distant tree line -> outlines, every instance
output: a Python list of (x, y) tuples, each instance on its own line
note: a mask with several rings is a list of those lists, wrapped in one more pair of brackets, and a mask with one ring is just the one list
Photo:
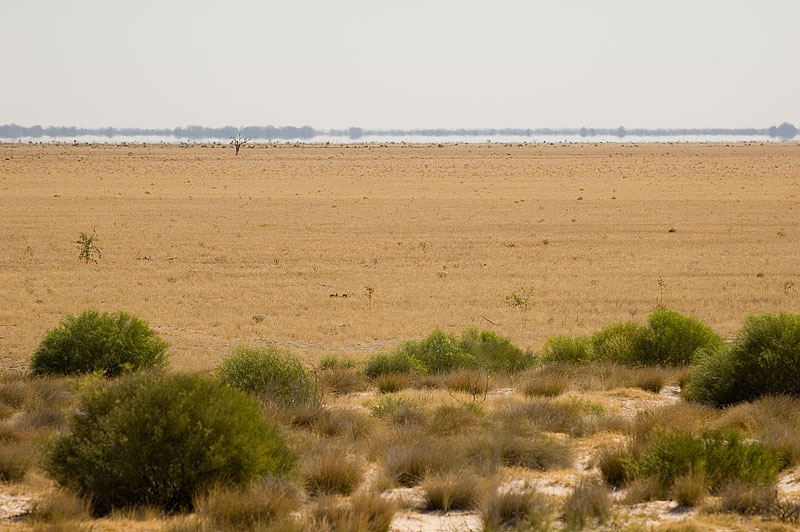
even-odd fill
[(306, 140), (321, 136), (349, 138), (353, 141), (366, 136), (377, 137), (469, 137), (505, 136), (524, 137), (553, 136), (579, 136), (583, 137), (614, 136), (621, 138), (628, 136), (643, 137), (708, 136), (766, 136), (787, 140), (795, 138), (800, 132), (793, 124), (785, 123), (767, 128), (677, 128), (665, 129), (625, 128), (621, 126), (616, 128), (542, 128), (462, 129), (363, 129), (355, 126), (345, 129), (317, 130), (309, 126), (296, 127), (292, 126), (249, 126), (240, 128), (229, 126), (216, 128), (194, 125), (182, 127), (158, 129), (136, 128), (94, 128), (23, 126), (15, 124), (0, 125), (0, 138), (7, 139), (52, 137), (65, 138), (87, 136), (125, 137), (142, 136), (171, 137), (190, 140), (211, 139), (229, 139), (238, 135), (261, 140), (286, 140), (301, 139)]

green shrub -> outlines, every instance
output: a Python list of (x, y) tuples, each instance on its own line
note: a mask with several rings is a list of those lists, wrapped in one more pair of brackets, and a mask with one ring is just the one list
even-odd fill
[(712, 349), (723, 344), (722, 339), (707, 326), (695, 319), (664, 308), (657, 308), (647, 317), (648, 325), (636, 346), (635, 363), (647, 365), (656, 365), (673, 366), (688, 365), (693, 362), (696, 352), (700, 349)]
[(774, 314), (763, 314), (748, 317), (743, 327), (729, 346), (717, 346), (702, 351), (692, 369), (692, 376), (687, 384), (687, 396), (692, 400), (720, 406), (756, 399), (762, 396), (782, 394), (800, 396), (800, 379), (796, 378), (800, 370), (800, 315), (787, 313)]
[(89, 309), (77, 316), (67, 316), (58, 327), (47, 332), (31, 359), (31, 370), (34, 375), (55, 374), (76, 374), (101, 372), (110, 377), (117, 376), (125, 371), (146, 368), (163, 368), (166, 364), (167, 343), (155, 335), (146, 322), (122, 311), (101, 314), (94, 310)]
[(532, 366), (536, 358), (530, 353), (524, 352), (513, 344), (506, 338), (498, 335), (491, 331), (483, 331), (473, 328), (463, 331), (459, 344), (464, 351), (470, 354), (484, 367), (492, 371), (498, 371), (517, 372)]
[(77, 413), (71, 417), (69, 432), (54, 438), (45, 453), (44, 468), (58, 483), (92, 500), (96, 514), (104, 514), (114, 508), (142, 505), (159, 507), (169, 511), (190, 507), (195, 495), (217, 483), (241, 484), (259, 475), (285, 473), (293, 467), (295, 457), (273, 428), (262, 421), (259, 405), (242, 393), (203, 377), (180, 375), (164, 376), (146, 374), (130, 376), (90, 391), (83, 396)]
[(381, 375), (393, 373), (425, 373), (425, 367), (410, 353), (403, 351), (397, 351), (392, 353), (382, 353), (371, 356), (367, 363), (364, 373), (370, 378), (376, 378)]
[(783, 464), (781, 458), (758, 442), (746, 442), (735, 432), (707, 431), (699, 438), (685, 432), (661, 430), (655, 439), (642, 453), (633, 466), (636, 476), (656, 476), (665, 490), (672, 487), (676, 479), (691, 473), (704, 474), (711, 492), (717, 491), (730, 481), (768, 484), (774, 482)]
[(309, 403), (315, 399), (316, 389), (314, 378), (295, 356), (288, 352), (272, 347), (261, 349), (241, 347), (234, 350), (233, 354), (223, 361), (219, 369), (220, 378), (225, 383), (256, 395), (263, 399), (281, 406), (295, 406)]
[(591, 338), (592, 348), (596, 359), (604, 361), (622, 364), (635, 364), (637, 349), (647, 329), (632, 322), (624, 322), (610, 325), (595, 333)]
[(408, 342), (402, 346), (401, 350), (408, 353), (421, 363), (427, 373), (445, 373), (458, 369), (475, 367), (477, 362), (474, 356), (464, 350), (452, 335), (446, 334), (436, 328), (428, 337), (421, 341), (414, 341)]
[(587, 338), (583, 337), (571, 337), (567, 335), (556, 335), (548, 338), (544, 346), (542, 354), (542, 361), (546, 363), (559, 362), (566, 362), (576, 364), (582, 364), (590, 362), (593, 357), (591, 348), (591, 344)]

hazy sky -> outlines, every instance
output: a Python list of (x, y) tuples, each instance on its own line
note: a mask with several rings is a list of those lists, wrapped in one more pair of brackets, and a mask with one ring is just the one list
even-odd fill
[(800, 125), (800, 0), (649, 0), (447, 1), (317, 0), (294, 1), (0, 0), (0, 39), (3, 73), (0, 83), (0, 123), (86, 126), (172, 127), (186, 125), (310, 125), (318, 128), (515, 127), (764, 127), (787, 121)]

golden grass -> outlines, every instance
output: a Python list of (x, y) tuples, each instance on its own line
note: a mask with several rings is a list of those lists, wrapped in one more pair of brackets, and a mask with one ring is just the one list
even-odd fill
[[(702, 319), (723, 335), (736, 330), (747, 312), (800, 309), (800, 215), (800, 145), (792, 142), (760, 145), (489, 145), (362, 147), (257, 147), (234, 158), (231, 150), (217, 147), (135, 146), (0, 145), (0, 191), (4, 214), (0, 227), (4, 250), (0, 283), (4, 288), (4, 304), (0, 316), (0, 357), (6, 367), (23, 368), (44, 333), (66, 314), (92, 307), (104, 310), (125, 309), (149, 321), (171, 344), (172, 362), (177, 369), (210, 370), (235, 345), (273, 341), (312, 361), (332, 352), (359, 358), (440, 327), (457, 332), (471, 326), (491, 326), (524, 348), (539, 349), (545, 337), (555, 333), (588, 334), (613, 321), (641, 321), (659, 298), (658, 278), (665, 281), (664, 304)], [(102, 257), (96, 265), (80, 263), (75, 243), (79, 233), (96, 230)], [(530, 284), (536, 288), (528, 316), (506, 304), (505, 295)]]

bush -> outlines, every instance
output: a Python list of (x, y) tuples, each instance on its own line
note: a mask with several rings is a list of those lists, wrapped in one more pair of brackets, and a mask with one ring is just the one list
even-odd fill
[(717, 346), (703, 350), (692, 370), (692, 376), (687, 384), (687, 395), (690, 399), (719, 406), (756, 399), (762, 396), (784, 394), (800, 397), (800, 380), (797, 375), (800, 364), (800, 315), (785, 313), (775, 314), (764, 314), (748, 317), (742, 329), (729, 346)]
[(783, 463), (780, 457), (770, 451), (763, 445), (757, 442), (744, 442), (737, 432), (707, 431), (700, 437), (695, 437), (686, 432), (661, 430), (657, 438), (644, 450), (634, 466), (636, 476), (657, 476), (664, 490), (672, 487), (676, 479), (691, 473), (704, 475), (708, 483), (709, 490), (715, 492), (731, 481), (769, 484), (774, 482)]
[(34, 375), (59, 374), (63, 375), (101, 372), (110, 378), (126, 371), (147, 368), (159, 369), (165, 367), (167, 343), (155, 335), (146, 322), (121, 311), (112, 314), (99, 312), (89, 309), (77, 316), (67, 316), (58, 327), (47, 332), (31, 359), (31, 371)]
[(408, 353), (414, 358), (421, 363), (427, 373), (446, 373), (458, 369), (475, 367), (477, 363), (476, 358), (462, 348), (452, 335), (446, 334), (436, 328), (428, 337), (421, 341), (411, 341), (402, 346), (401, 350)]
[(646, 329), (632, 322), (626, 322), (609, 325), (596, 333), (591, 338), (592, 347), (595, 357), (599, 360), (623, 364), (635, 364), (637, 350)]
[(591, 348), (591, 344), (587, 338), (583, 337), (572, 337), (565, 335), (556, 335), (548, 338), (544, 346), (542, 354), (542, 361), (546, 363), (559, 362), (566, 362), (574, 364), (584, 364), (589, 362), (593, 359), (593, 354)]
[(233, 354), (223, 361), (219, 369), (220, 378), (225, 383), (253, 394), (276, 405), (287, 407), (311, 403), (316, 397), (316, 388), (314, 378), (295, 356), (288, 352), (272, 347), (260, 349), (241, 347), (234, 350)]
[(491, 331), (483, 331), (474, 328), (463, 331), (459, 344), (464, 351), (470, 354), (485, 368), (492, 371), (518, 372), (531, 366), (535, 363), (535, 357), (530, 353), (524, 352), (513, 344), (506, 338), (498, 335)]
[(263, 422), (259, 406), (244, 394), (205, 378), (182, 375), (162, 376), (146, 374), (130, 376), (89, 392), (83, 396), (78, 412), (70, 419), (70, 432), (53, 438), (45, 454), (44, 468), (58, 483), (93, 501), (95, 514), (104, 514), (114, 508), (136, 505), (151, 505), (170, 511), (191, 507), (193, 496), (219, 482), (241, 484), (259, 475), (284, 473), (292, 468), (295, 458), (274, 429)]
[(393, 373), (404, 373), (409, 374), (426, 372), (424, 366), (410, 353), (403, 351), (397, 351), (392, 353), (382, 353), (371, 356), (367, 363), (364, 373), (370, 378), (374, 379), (381, 375)]
[(318, 368), (320, 370), (343, 369), (354, 369), (356, 365), (355, 361), (348, 359), (339, 357), (335, 355), (327, 355), (321, 359)]
[(647, 317), (648, 325), (636, 346), (635, 355), (635, 363), (647, 365), (658, 365), (673, 366), (688, 365), (693, 362), (696, 352), (700, 349), (712, 349), (723, 345), (722, 339), (708, 327), (695, 319), (664, 308), (658, 308)]

